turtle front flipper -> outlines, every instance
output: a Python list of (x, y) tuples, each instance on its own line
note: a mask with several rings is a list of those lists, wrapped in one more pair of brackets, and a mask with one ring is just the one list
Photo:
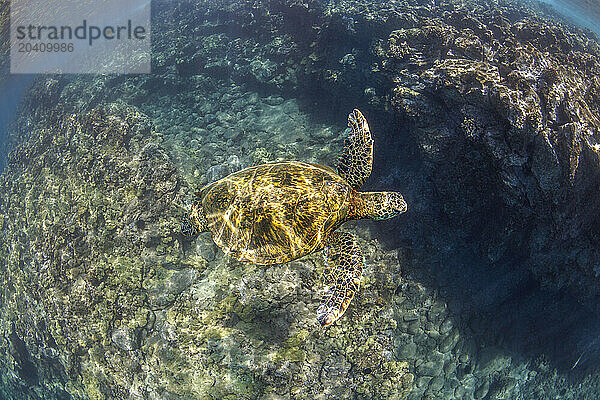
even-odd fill
[(335, 232), (326, 240), (323, 253), (325, 264), (323, 297), (317, 311), (317, 319), (322, 326), (328, 326), (341, 317), (347, 308), (359, 286), (364, 264), (364, 257), (357, 243), (356, 237), (348, 233)]
[(373, 158), (373, 142), (367, 121), (359, 110), (355, 109), (348, 115), (348, 125), (351, 130), (349, 136), (345, 139), (344, 148), (337, 167), (338, 174), (347, 181), (349, 185), (355, 189), (359, 189), (371, 174)]

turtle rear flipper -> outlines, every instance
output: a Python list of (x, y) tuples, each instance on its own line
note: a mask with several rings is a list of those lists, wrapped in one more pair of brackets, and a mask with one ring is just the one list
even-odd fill
[(325, 264), (323, 297), (317, 311), (317, 319), (322, 326), (328, 326), (341, 317), (347, 308), (359, 286), (364, 264), (364, 257), (358, 245), (355, 237), (349, 233), (333, 232), (326, 242), (323, 253)]
[(345, 139), (344, 148), (337, 167), (338, 174), (347, 181), (349, 185), (355, 189), (359, 189), (371, 174), (373, 158), (373, 142), (367, 121), (359, 110), (355, 109), (348, 115), (348, 125), (351, 130), (349, 136)]

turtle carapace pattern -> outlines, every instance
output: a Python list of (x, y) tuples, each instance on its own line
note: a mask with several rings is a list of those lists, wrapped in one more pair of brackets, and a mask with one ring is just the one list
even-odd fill
[(209, 231), (214, 241), (224, 252), (240, 261), (264, 265), (288, 262), (319, 250), (323, 251), (325, 266), (322, 300), (317, 310), (317, 320), (323, 326), (330, 325), (342, 316), (358, 290), (365, 261), (354, 234), (335, 231), (345, 221), (365, 218), (388, 219), (406, 211), (407, 205), (399, 192), (361, 192), (357, 191), (371, 174), (373, 158), (373, 142), (367, 121), (356, 108), (348, 117), (348, 125), (351, 131), (347, 138), (336, 170), (326, 166), (296, 161), (276, 162), (246, 168), (205, 186), (196, 193), (196, 199), (190, 210), (182, 219), (181, 230), (183, 235), (192, 236), (204, 231)]

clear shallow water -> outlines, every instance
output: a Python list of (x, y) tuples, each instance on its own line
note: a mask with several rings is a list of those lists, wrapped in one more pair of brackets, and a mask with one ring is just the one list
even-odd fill
[[(53, 173), (36, 170), (36, 175), (16, 183), (29, 190), (26, 218), (10, 226), (20, 233), (10, 245), (18, 252), (28, 236), (37, 265), (24, 250), (21, 261), (11, 262), (11, 283), (25, 271), (70, 291), (67, 303), (50, 302), (69, 316), (84, 315), (84, 324), (73, 325), (59, 313), (49, 316), (65, 325), (60, 328), (36, 320), (5, 339), (8, 391), (16, 381), (24, 385), (9, 398), (34, 398), (35, 383), (46, 382), (44, 398), (69, 398), (44, 380), (57, 367), (56, 383), (64, 378), (54, 355), (60, 349), (43, 335), (82, 339), (72, 354), (80, 354), (81, 372), (74, 361), (75, 379), (87, 379), (87, 392), (102, 398), (178, 399), (181, 392), (192, 398), (302, 398), (345, 398), (349, 389), (355, 398), (384, 398), (407, 383), (412, 373), (411, 399), (432, 398), (597, 398), (593, 380), (599, 327), (594, 301), (585, 302), (555, 285), (553, 273), (540, 277), (523, 268), (528, 262), (516, 246), (493, 246), (481, 239), (496, 233), (486, 228), (509, 215), (486, 190), (486, 175), (477, 188), (455, 175), (444, 175), (455, 164), (473, 162), (472, 174), (484, 169), (475, 150), (428, 177), (421, 172), (440, 159), (422, 159), (421, 149), (440, 149), (440, 158), (460, 153), (460, 145), (443, 148), (444, 129), (427, 133), (432, 142), (418, 143), (409, 133), (425, 118), (410, 115), (411, 105), (425, 100), (417, 95), (419, 83), (404, 81), (398, 91), (405, 93), (405, 114), (387, 114), (375, 96), (380, 86), (354, 89), (360, 74), (348, 72), (347, 92), (325, 105), (309, 93), (282, 90), (270, 81), (283, 54), (294, 50), (283, 34), (268, 53), (259, 52), (271, 35), (247, 42), (235, 40), (254, 31), (248, 21), (219, 26), (228, 16), (226, 11), (196, 29), (201, 49), (157, 35), (159, 59), (151, 77), (51, 77), (36, 87), (41, 113), (58, 90), (62, 101), (83, 116), (92, 108), (110, 104), (93, 123), (91, 132), (77, 131), (69, 154), (61, 154), (64, 136), (43, 136), (29, 148), (42, 155)], [(375, 169), (368, 188), (402, 190), (411, 210), (401, 219), (370, 225), (353, 225), (369, 260), (363, 289), (343, 323), (323, 332), (312, 326), (318, 290), (319, 255), (290, 265), (246, 269), (226, 258), (204, 236), (184, 245), (181, 254), (173, 241), (177, 217), (171, 206), (188, 200), (179, 196), (163, 201), (177, 185), (194, 186), (258, 162), (295, 158), (335, 165), (348, 109), (356, 105), (369, 110), (369, 122), (376, 137)], [(314, 68), (325, 69), (333, 91), (343, 71), (369, 70), (371, 65), (361, 57), (361, 45), (354, 35), (365, 27), (354, 19), (344, 18), (334, 34), (344, 33), (345, 42), (329, 40), (331, 58)], [(10, 121), (28, 79), (15, 76), (6, 81), (6, 121)], [(488, 213), (452, 219), (462, 205), (434, 200), (441, 196), (451, 199), (453, 192), (477, 206), (489, 204)], [(12, 300), (26, 312), (45, 301), (17, 293)], [(514, 224), (506, 230), (524, 229), (523, 246), (543, 240), (544, 233), (531, 232)], [(101, 252), (82, 269), (66, 267), (92, 251)], [(119, 309), (107, 325), (93, 325), (103, 318), (102, 309)], [(195, 11), (182, 5), (172, 20), (179, 21)], [(585, 266), (588, 255), (583, 248), (571, 262)], [(467, 128), (482, 121), (448, 120), (446, 128), (461, 123)], [(10, 206), (11, 216), (23, 217), (14, 201)], [(61, 263), (54, 264), (43, 255), (59, 254)], [(295, 19), (291, 34), (306, 27)], [(524, 169), (543, 170), (543, 165), (533, 163)], [(65, 247), (51, 247), (68, 235)], [(94, 378), (115, 373), (115, 381)], [(94, 310), (96, 319), (85, 320), (88, 310)], [(85, 139), (101, 149), (86, 148)], [(109, 143), (90, 139), (109, 136)], [(103, 131), (109, 122), (119, 129)], [(34, 228), (44, 229), (43, 240)], [(518, 154), (509, 162), (521, 163)], [(41, 358), (41, 368), (31, 364)], [(490, 133), (489, 143), (499, 139)], [(147, 291), (138, 297), (140, 285)], [(448, 181), (464, 184), (455, 188)]]
[(542, 0), (543, 3), (550, 5), (569, 20), (576, 25), (587, 28), (591, 30), (600, 36), (600, 3), (594, 0)]
[[(3, 93), (0, 97), (0, 147), (1, 151), (0, 158), (0, 171), (3, 170), (6, 159), (5, 147), (7, 139), (9, 124), (15, 120), (18, 107), (20, 101), (33, 80), (34, 75), (20, 75), (12, 74), (7, 76), (4, 80), (0, 80), (0, 93)], [(0, 73), (0, 75), (6, 76), (6, 71), (4, 74)]]

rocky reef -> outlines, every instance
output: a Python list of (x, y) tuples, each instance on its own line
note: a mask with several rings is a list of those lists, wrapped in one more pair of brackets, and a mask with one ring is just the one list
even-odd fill
[[(0, 182), (0, 278), (4, 284), (0, 296), (0, 396), (12, 399), (437, 399), (594, 399), (598, 397), (600, 305), (597, 192), (599, 177), (600, 47), (593, 33), (564, 24), (549, 8), (533, 3), (459, 1), (321, 2), (276, 0), (214, 3), (185, 1), (153, 5), (153, 74), (133, 76), (39, 76), (22, 103), (9, 140), (11, 152)], [(368, 188), (400, 190), (409, 201), (408, 213), (388, 222), (345, 224), (344, 229), (357, 233), (367, 261), (360, 292), (341, 321), (324, 330), (315, 321), (322, 269), (321, 255), (315, 254), (287, 264), (265, 267), (239, 263), (223, 255), (205, 233), (192, 242), (180, 236), (177, 222), (198, 187), (247, 165), (295, 158), (334, 166), (341, 148), (346, 114), (357, 106), (368, 118), (375, 137), (375, 169)]]

